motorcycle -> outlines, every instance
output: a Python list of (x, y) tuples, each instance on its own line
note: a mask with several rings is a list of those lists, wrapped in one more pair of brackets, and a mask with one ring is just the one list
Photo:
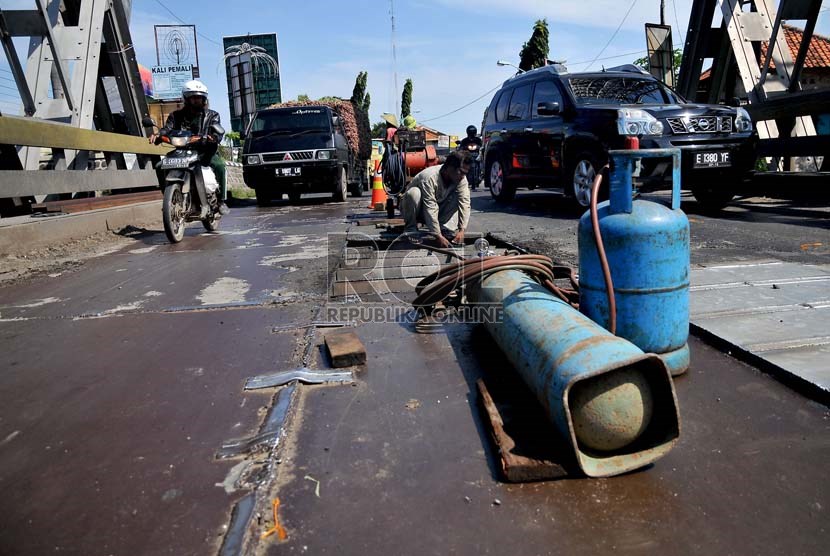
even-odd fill
[(461, 143), (459, 143), (458, 150), (464, 150), (470, 153), (470, 169), (467, 175), (468, 181), (472, 190), (476, 190), (483, 179), (481, 153), (482, 150), (480, 145), (473, 143), (467, 145), (466, 148), (462, 148)]
[[(200, 163), (201, 152), (207, 144), (207, 138), (187, 131), (171, 131), (167, 134), (159, 136), (155, 142), (169, 144), (174, 148), (166, 154), (155, 167), (162, 175), (163, 201), (162, 212), (165, 234), (171, 243), (178, 243), (183, 239), (187, 222), (201, 221), (207, 231), (217, 231), (220, 222), (219, 202), (216, 196), (218, 185), (212, 170)], [(213, 124), (210, 131), (220, 136), (224, 135), (225, 131), (219, 124)], [(146, 118), (143, 123), (147, 127), (158, 128), (151, 118)]]

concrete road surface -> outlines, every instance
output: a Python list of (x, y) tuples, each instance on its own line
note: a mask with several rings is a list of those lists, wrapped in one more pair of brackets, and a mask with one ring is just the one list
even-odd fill
[[(205, 554), (238, 552), (266, 554), (587, 554), (611, 551), (644, 554), (823, 554), (830, 541), (827, 516), (830, 494), (824, 475), (830, 452), (830, 412), (764, 374), (692, 338), (692, 370), (676, 381), (682, 421), (681, 441), (672, 453), (647, 469), (610, 479), (571, 479), (511, 486), (499, 480), (494, 450), (475, 404), (475, 379), (511, 382), (512, 370), (480, 327), (456, 324), (425, 336), (404, 322), (369, 322), (354, 328), (369, 352), (367, 366), (356, 369), (354, 386), (297, 386), (278, 446), (222, 461), (215, 457), (223, 443), (256, 435), (283, 388), (243, 392), (246, 377), (302, 366), (325, 370), (329, 364), (310, 325), (327, 299), (327, 278), (334, 268), (329, 252), (341, 252), (344, 232), (349, 212), (361, 212), (366, 201), (327, 205), (312, 199), (297, 207), (237, 207), (215, 235), (193, 227), (182, 244), (169, 245), (160, 231), (144, 233), (136, 244), (52, 279), (48, 276), (0, 289), (0, 490), (0, 554)], [(512, 213), (513, 226), (539, 226), (554, 240), (575, 224), (572, 220)], [(255, 506), (237, 536), (225, 541), (234, 506), (252, 492)], [(259, 537), (272, 526), (271, 503), (277, 497), (287, 540)], [(491, 219), (475, 213), (478, 230), (495, 228), (500, 212)]]

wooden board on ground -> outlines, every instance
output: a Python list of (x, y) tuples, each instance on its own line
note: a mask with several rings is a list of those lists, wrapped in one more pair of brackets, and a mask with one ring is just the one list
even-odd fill
[(505, 415), (494, 401), (483, 380), (479, 378), (476, 383), (479, 395), (479, 403), (483, 413), (484, 420), (488, 423), (491, 434), (498, 450), (500, 464), (499, 469), (503, 478), (509, 482), (525, 482), (551, 480), (567, 477), (569, 473), (563, 465), (549, 459), (530, 457), (524, 453), (533, 453), (535, 449), (527, 449), (505, 430), (505, 421), (510, 421), (510, 417)]
[(330, 357), (332, 366), (337, 368), (355, 365), (361, 365), (366, 363), (366, 351), (363, 344), (355, 333), (350, 331), (333, 331), (325, 335), (325, 341)]

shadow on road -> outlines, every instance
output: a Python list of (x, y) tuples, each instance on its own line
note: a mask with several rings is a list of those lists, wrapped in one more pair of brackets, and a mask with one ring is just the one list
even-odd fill
[(571, 201), (560, 194), (550, 191), (518, 191), (515, 198), (510, 203), (500, 203), (494, 200), (487, 190), (483, 193), (474, 193), (471, 200), (471, 205), (474, 210), (485, 212), (494, 212), (508, 214), (539, 216), (547, 216), (566, 219), (578, 219), (582, 212), (574, 209), (571, 205)]

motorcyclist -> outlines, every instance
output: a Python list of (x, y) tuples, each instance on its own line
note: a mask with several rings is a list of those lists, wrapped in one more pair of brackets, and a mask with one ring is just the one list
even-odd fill
[(150, 142), (156, 144), (160, 143), (160, 136), (165, 135), (174, 130), (179, 131), (184, 130), (203, 137), (204, 143), (201, 147), (201, 165), (210, 167), (213, 171), (219, 186), (218, 198), (211, 200), (219, 205), (215, 207), (223, 216), (230, 212), (224, 201), (226, 194), (226, 169), (224, 161), (218, 154), (218, 147), (222, 137), (211, 131), (211, 125), (220, 123), (220, 117), (218, 112), (208, 109), (208, 88), (199, 80), (190, 80), (183, 85), (182, 92), (184, 107), (171, 113), (165, 124), (158, 133), (150, 136)]
[(476, 190), (481, 179), (480, 164), (480, 154), (482, 147), (482, 139), (477, 136), (477, 128), (473, 125), (469, 125), (466, 129), (467, 136), (462, 140), (458, 146), (459, 150), (467, 151), (471, 153), (471, 168), (468, 177), (472, 189)]
[(469, 125), (466, 129), (467, 136), (461, 142), (459, 147), (461, 150), (465, 150), (470, 151), (470, 147), (475, 144), (476, 148), (471, 150), (480, 150), (482, 146), (482, 139), (477, 136), (477, 128), (473, 125)]

